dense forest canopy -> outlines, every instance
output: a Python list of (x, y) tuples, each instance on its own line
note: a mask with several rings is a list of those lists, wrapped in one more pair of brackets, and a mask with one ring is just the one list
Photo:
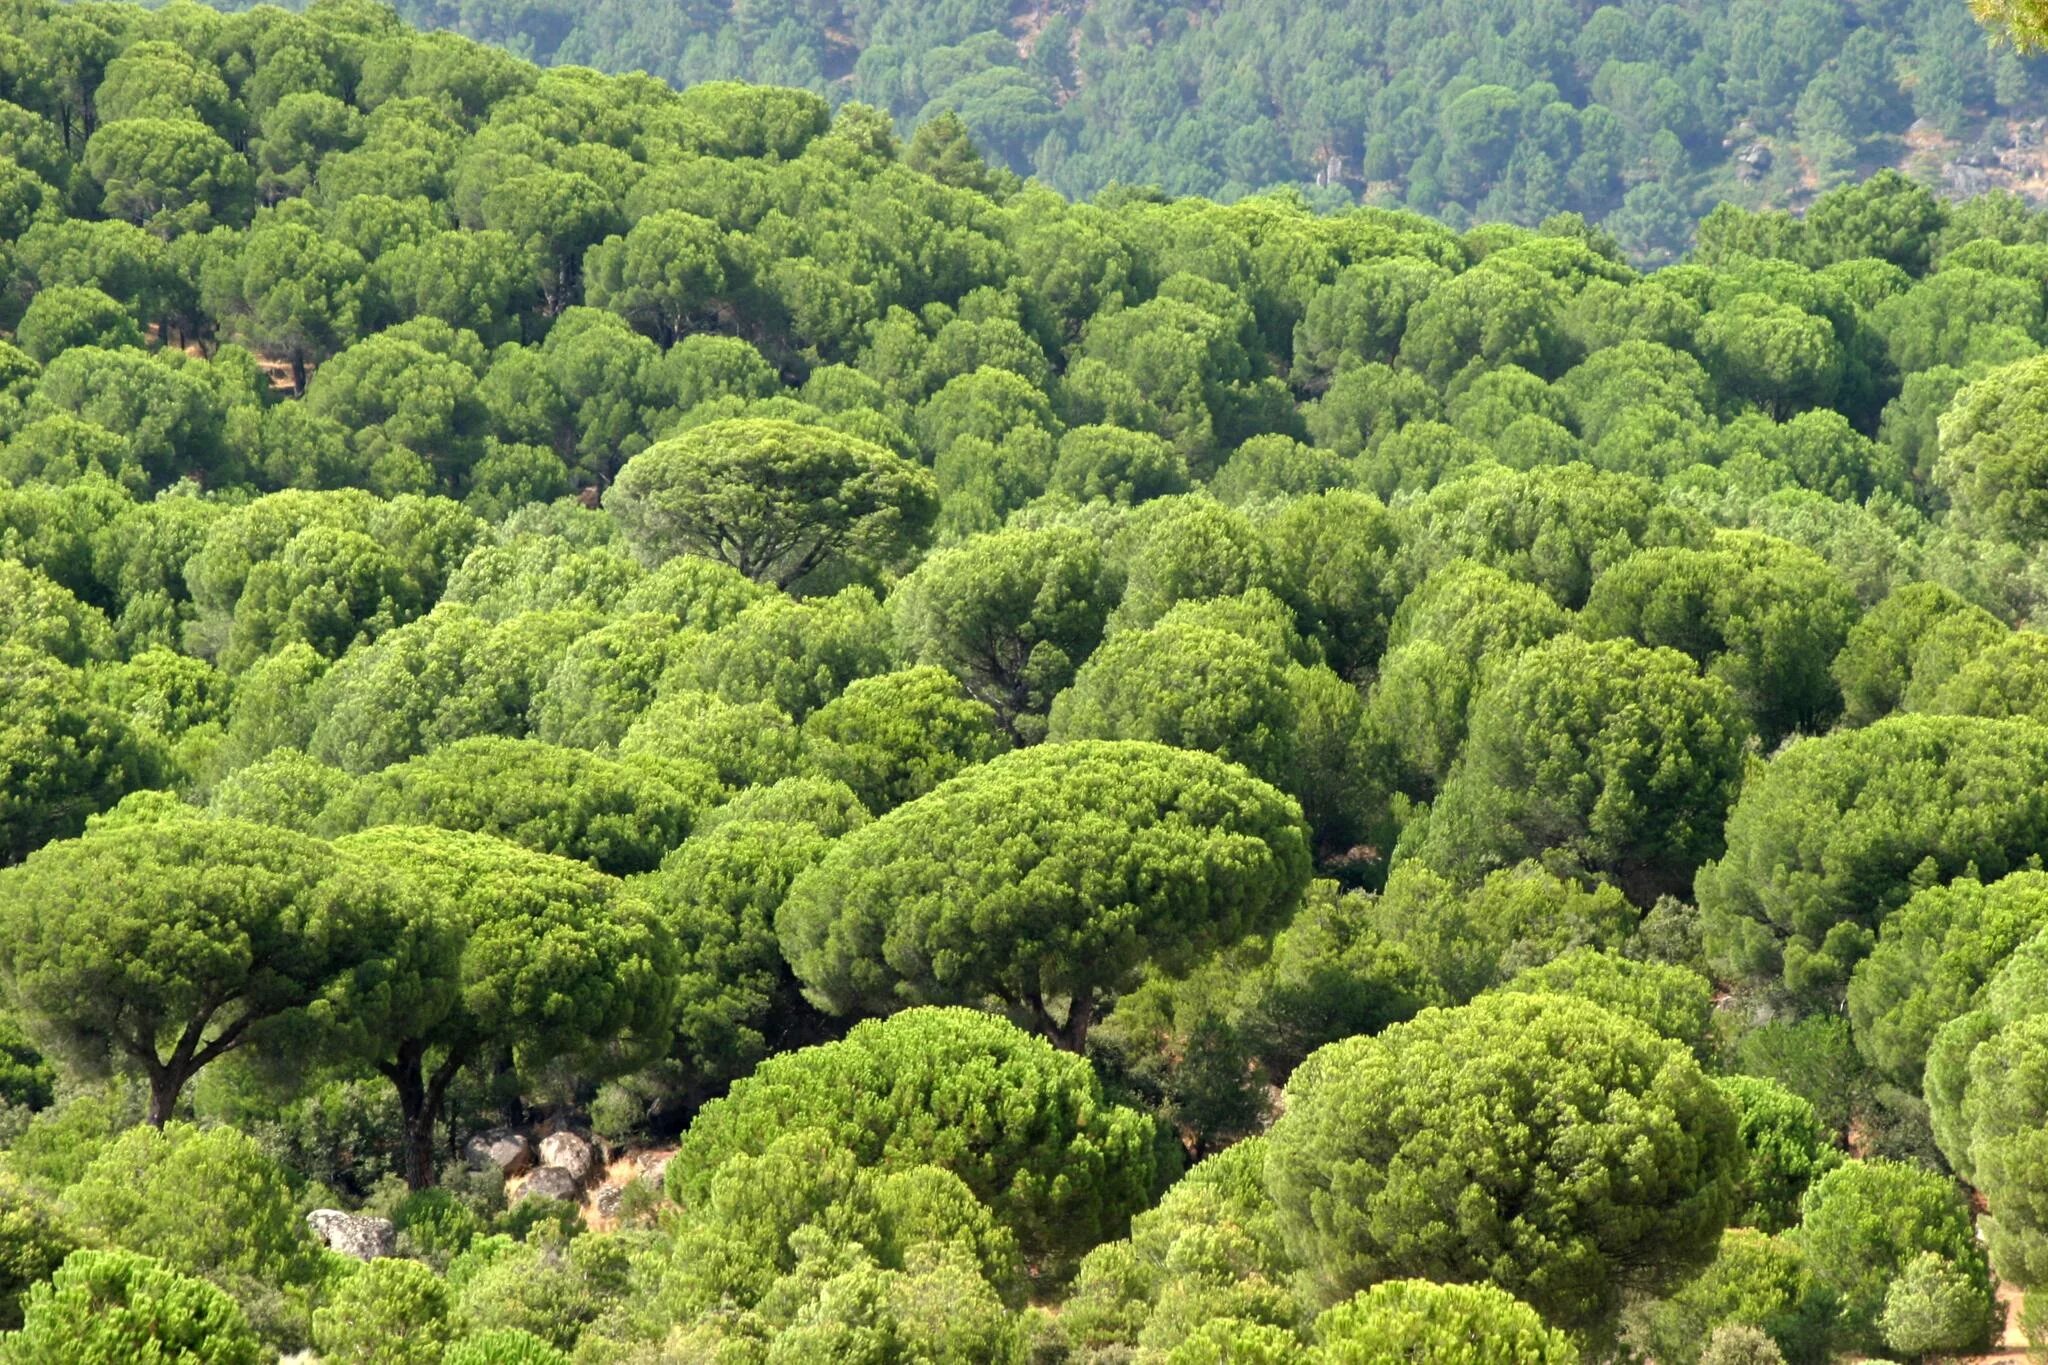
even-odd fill
[(1309, 0), (1215, 0), (1193, 5), (1137, 0), (400, 0), (409, 22), (460, 32), (541, 62), (650, 73), (679, 85), (729, 78), (799, 87), (884, 108), (904, 133), (946, 111), (961, 117), (991, 161), (1077, 197), (1133, 184), (1228, 200), (1278, 185), (1303, 188), (1323, 208), (1358, 202), (1409, 208), (1458, 224), (1498, 220), (1531, 225), (1564, 210), (1605, 223), (1635, 260), (1661, 261), (1684, 249), (1695, 220), (1724, 199), (1752, 206), (1803, 207), (1815, 193), (1889, 165), (1949, 171), (1964, 189), (2039, 179), (2025, 128), (2048, 113), (2048, 68), (2016, 47), (1991, 45), (1958, 0)]
[(544, 67), (365, 0), (253, 9), (0, 0), (0, 1238), (0, 1362), (256, 1362), (288, 1353), (384, 1365), (1160, 1362), (1921, 1360), (2048, 1325), (2048, 646), (2048, 218), (2011, 193), (1953, 203), (1894, 171), (1826, 190), (1805, 213), (1714, 207), (1686, 260), (1651, 272), (1583, 213), (1473, 227), (1281, 189), (1228, 201), (1125, 191), (1076, 202), (989, 161), (958, 116), (900, 131), (892, 110), (811, 90)]

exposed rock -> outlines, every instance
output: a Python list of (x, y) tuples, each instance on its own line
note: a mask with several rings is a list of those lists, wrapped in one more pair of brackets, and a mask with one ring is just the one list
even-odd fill
[(592, 1205), (593, 1212), (600, 1217), (607, 1219), (616, 1219), (622, 1202), (623, 1186), (608, 1185), (599, 1189), (593, 1196)]
[(570, 1172), (558, 1166), (544, 1165), (535, 1169), (528, 1178), (521, 1192), (522, 1197), (543, 1197), (575, 1202), (580, 1198), (580, 1184)]
[(674, 1154), (672, 1151), (642, 1153), (635, 1162), (642, 1179), (658, 1189), (663, 1187), (665, 1172)]
[(392, 1221), (384, 1218), (356, 1215), (333, 1209), (317, 1209), (308, 1213), (307, 1221), (315, 1235), (329, 1248), (340, 1254), (364, 1261), (390, 1256), (395, 1252), (395, 1227)]
[(494, 1168), (508, 1176), (517, 1175), (532, 1166), (534, 1159), (532, 1146), (523, 1134), (509, 1128), (496, 1128), (473, 1135), (464, 1145), (465, 1158), (474, 1169)]
[(550, 1134), (542, 1138), (539, 1145), (539, 1158), (542, 1164), (566, 1170), (579, 1185), (588, 1179), (596, 1163), (596, 1156), (590, 1142), (576, 1133), (564, 1131)]

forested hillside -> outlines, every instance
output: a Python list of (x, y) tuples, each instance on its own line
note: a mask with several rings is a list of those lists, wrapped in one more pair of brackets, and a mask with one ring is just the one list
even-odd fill
[(384, 1365), (712, 1362), (1809, 1362), (1961, 1352), (2048, 1317), (2048, 647), (2048, 219), (2009, 195), (1950, 205), (1894, 173), (1829, 191), (1803, 216), (1716, 209), (1689, 262), (1644, 274), (1582, 217), (1465, 229), (1382, 207), (1320, 213), (1298, 195), (1073, 202), (986, 164), (954, 119), (900, 138), (886, 113), (801, 90), (548, 70), (361, 0), (251, 11), (9, 0), (0, 47), (0, 1362), (256, 1362), (287, 1352)]
[(1532, 226), (1562, 210), (1604, 221), (1635, 260), (1656, 263), (1685, 248), (1693, 221), (1720, 201), (1802, 208), (1815, 192), (1891, 165), (1951, 176), (1957, 186), (2045, 190), (2033, 121), (2048, 113), (2043, 63), (1989, 44), (1960, 0), (1409, 0), (939, 0), (401, 0), (409, 21), (458, 31), (544, 62), (652, 73), (680, 85), (727, 78), (801, 87), (886, 109), (904, 133), (942, 112), (957, 112), (992, 159), (1076, 197), (1122, 183), (1229, 200), (1274, 185), (1302, 187), (1323, 207), (1364, 202), (1438, 215), (1454, 225), (1501, 219)]

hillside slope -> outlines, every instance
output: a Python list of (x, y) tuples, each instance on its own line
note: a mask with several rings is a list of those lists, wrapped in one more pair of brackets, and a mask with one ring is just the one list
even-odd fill
[(1535, 222), (1562, 210), (1604, 220), (1638, 259), (1656, 261), (1681, 249), (1694, 218), (1722, 199), (1794, 208), (1825, 187), (1910, 158), (1909, 129), (1991, 167), (2012, 143), (2005, 121), (2048, 110), (2042, 63), (1988, 46), (1965, 6), (1948, 0), (1622, 0), (1213, 0), (1193, 6), (1134, 0), (399, 0), (409, 21), (458, 30), (543, 62), (648, 71), (679, 84), (726, 77), (798, 86), (887, 108), (905, 126), (944, 110), (960, 112), (988, 153), (1072, 196), (1120, 182), (1227, 199), (1277, 184), (1299, 184), (1321, 203), (1362, 199), (1468, 221)]

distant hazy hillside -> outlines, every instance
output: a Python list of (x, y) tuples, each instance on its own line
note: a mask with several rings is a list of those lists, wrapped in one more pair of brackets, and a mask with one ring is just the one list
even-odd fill
[(1586, 0), (1233, 0), (1190, 7), (1153, 0), (399, 0), (409, 20), (458, 30), (545, 62), (647, 70), (677, 83), (731, 77), (801, 86), (885, 107), (907, 124), (938, 110), (957, 109), (992, 156), (1078, 196), (1115, 181), (1226, 198), (1281, 182), (1445, 216), (1534, 222), (1563, 209), (1606, 220), (1636, 255), (1653, 259), (1681, 244), (1695, 216), (1720, 198), (1787, 207), (1856, 173), (1892, 163), (1934, 174), (1961, 160), (1966, 188), (2027, 184), (2041, 156), (2005, 122), (2048, 112), (2042, 63), (1992, 49), (1959, 0), (1631, 0), (1601, 7)]

